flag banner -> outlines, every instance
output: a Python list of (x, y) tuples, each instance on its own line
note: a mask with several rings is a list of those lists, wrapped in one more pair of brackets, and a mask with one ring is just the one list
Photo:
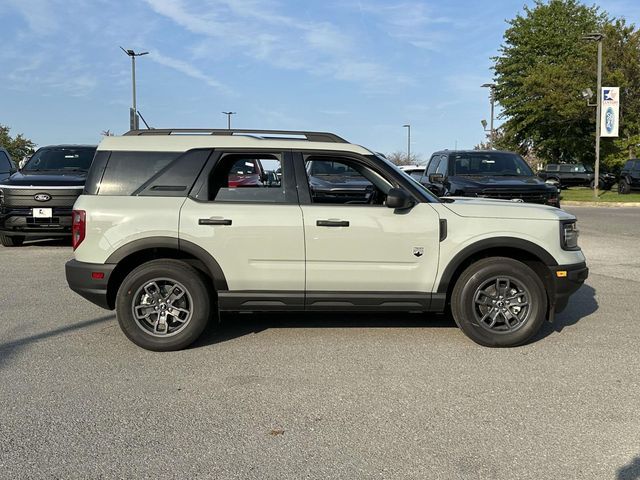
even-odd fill
[(619, 120), (620, 96), (619, 87), (602, 87), (601, 96), (601, 118), (600, 137), (619, 137)]

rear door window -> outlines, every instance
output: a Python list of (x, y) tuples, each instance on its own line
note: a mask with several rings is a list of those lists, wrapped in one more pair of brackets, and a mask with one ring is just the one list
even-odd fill
[(546, 171), (551, 172), (555, 172), (559, 171), (559, 169), (558, 165), (554, 164), (550, 164), (546, 166)]
[(573, 166), (571, 165), (560, 165), (560, 172), (565, 173), (571, 173), (573, 170)]

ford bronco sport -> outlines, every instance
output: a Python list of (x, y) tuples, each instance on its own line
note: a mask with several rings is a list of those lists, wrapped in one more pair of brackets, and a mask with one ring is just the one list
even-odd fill
[[(120, 137), (107, 137), (100, 143), (82, 195), (78, 198), (73, 211), (73, 244), (76, 258), (65, 265), (70, 288), (101, 307), (115, 310), (124, 335), (143, 348), (162, 351), (184, 348), (195, 341), (219, 311), (379, 311), (450, 312), (461, 330), (480, 345), (505, 347), (523, 344), (533, 337), (545, 321), (564, 308), (570, 295), (580, 287), (589, 273), (577, 241), (576, 217), (553, 207), (500, 200), (450, 198), (443, 202), (383, 157), (330, 133), (245, 130), (151, 130), (130, 132)], [(243, 182), (242, 175), (254, 175), (259, 169), (271, 177)]]

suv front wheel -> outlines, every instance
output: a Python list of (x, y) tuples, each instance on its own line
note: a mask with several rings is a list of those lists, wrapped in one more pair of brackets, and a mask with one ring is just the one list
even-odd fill
[(179, 350), (190, 345), (201, 335), (210, 318), (211, 302), (204, 278), (196, 269), (183, 262), (170, 259), (161, 259), (145, 263), (135, 269), (126, 276), (118, 291), (116, 301), (117, 318), (122, 330), (129, 339), (139, 346), (148, 350), (163, 351)]
[(483, 346), (498, 347), (511, 347), (524, 344), (536, 334), (544, 322), (547, 308), (547, 300), (544, 287), (538, 275), (529, 267), (523, 263), (510, 258), (500, 257), (492, 257), (475, 262), (464, 271), (455, 284), (451, 299), (451, 310), (456, 323), (467, 336)]

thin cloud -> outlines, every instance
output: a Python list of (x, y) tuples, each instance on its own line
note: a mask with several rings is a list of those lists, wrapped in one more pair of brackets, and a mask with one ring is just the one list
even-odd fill
[(148, 57), (153, 61), (161, 65), (168, 67), (184, 74), (192, 78), (202, 81), (208, 85), (225, 93), (230, 93), (230, 89), (225, 85), (206, 74), (196, 67), (185, 61), (164, 55), (157, 51), (155, 51)]

